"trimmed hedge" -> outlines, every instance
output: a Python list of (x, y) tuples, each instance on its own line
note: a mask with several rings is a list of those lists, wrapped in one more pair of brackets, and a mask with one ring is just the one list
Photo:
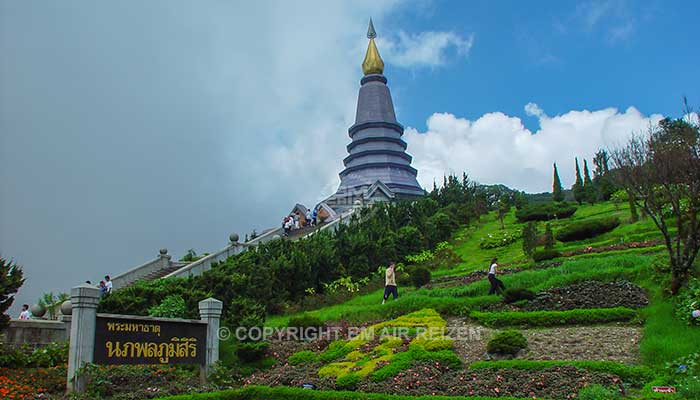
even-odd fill
[(475, 320), (488, 327), (527, 326), (553, 326), (575, 324), (589, 324), (613, 322), (626, 322), (634, 319), (637, 315), (637, 311), (624, 307), (618, 307), (616, 308), (592, 309), (577, 309), (565, 311), (544, 311), (522, 312), (474, 312), (470, 313), (470, 318)]
[(540, 370), (556, 366), (573, 366), (577, 368), (592, 371), (607, 373), (620, 377), (623, 381), (635, 384), (641, 386), (655, 379), (655, 374), (652, 369), (645, 366), (632, 366), (621, 363), (609, 361), (586, 361), (564, 360), (504, 360), (502, 361), (478, 361), (469, 365), (469, 369), (474, 369), (474, 370), (491, 368), (498, 369)]
[[(435, 396), (426, 395), (424, 396), (414, 396), (392, 395), (380, 393), (368, 393), (345, 391), (321, 391), (279, 386), (275, 387), (257, 386), (249, 386), (241, 389), (218, 392), (183, 395), (161, 398), (163, 400), (257, 400), (261, 399), (272, 400), (493, 400), (493, 397)], [(506, 400), (524, 400), (528, 398), (503, 397), (499, 397), (499, 399)]]
[(552, 249), (546, 249), (542, 250), (534, 251), (533, 255), (533, 259), (535, 262), (539, 262), (556, 258), (561, 256), (561, 253), (559, 251)]
[(567, 218), (573, 215), (577, 209), (574, 205), (566, 203), (545, 203), (541, 204), (537, 204), (529, 205), (518, 210), (515, 213), (516, 217), (519, 222), (538, 221), (543, 221)]
[(522, 288), (509, 288), (504, 291), (503, 296), (503, 302), (509, 304), (524, 300), (531, 300), (535, 298), (536, 294), (532, 291), (528, 289)]
[(528, 347), (527, 340), (520, 332), (513, 330), (509, 330), (507, 331), (499, 332), (492, 338), (491, 338), (487, 344), (487, 349), (488, 353), (505, 354), (509, 354), (516, 355), (519, 351)]
[(611, 231), (621, 224), (618, 217), (611, 217), (609, 218), (601, 218), (582, 221), (569, 224), (559, 230), (555, 235), (557, 240), (564, 242), (577, 241), (592, 238), (601, 234)]

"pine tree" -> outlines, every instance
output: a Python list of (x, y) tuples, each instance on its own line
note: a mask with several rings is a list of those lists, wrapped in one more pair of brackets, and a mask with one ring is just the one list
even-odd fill
[(609, 172), (609, 168), (608, 164), (609, 160), (609, 154), (601, 148), (596, 154), (593, 160), (594, 165), (593, 180), (594, 185), (597, 189), (597, 198), (604, 201), (609, 200), (613, 193), (618, 190)]
[(575, 158), (576, 181), (572, 187), (572, 191), (575, 199), (580, 205), (584, 200), (585, 195), (583, 181), (582, 181), (580, 169), (577, 158)]
[(551, 226), (548, 222), (545, 228), (545, 239), (544, 248), (547, 250), (551, 250), (554, 248), (555, 244), (554, 236), (552, 231)]
[(627, 190), (628, 202), (630, 210), (630, 222), (634, 223), (638, 221), (639, 220), (639, 216), (636, 205), (633, 192), (631, 190)]
[(564, 195), (556, 164), (554, 162), (553, 169), (553, 188), (552, 197), (553, 201), (558, 202), (564, 201)]
[(538, 235), (536, 223), (534, 221), (530, 221), (523, 229), (523, 251), (528, 257), (532, 256), (537, 245), (537, 235)]
[(9, 320), (8, 316), (3, 313), (14, 303), (14, 293), (15, 295), (24, 282), (23, 273), (22, 269), (17, 264), (0, 257), (0, 331), (3, 331), (8, 324)]
[(501, 229), (505, 229), (504, 222), (504, 217), (510, 212), (511, 206), (510, 201), (505, 197), (507, 196), (502, 196), (499, 200), (497, 206), (497, 215), (499, 220), (501, 224)]
[(584, 200), (590, 202), (591, 204), (595, 203), (597, 196), (597, 191), (591, 179), (590, 174), (587, 163), (587, 160), (584, 159), (584, 179), (583, 186)]

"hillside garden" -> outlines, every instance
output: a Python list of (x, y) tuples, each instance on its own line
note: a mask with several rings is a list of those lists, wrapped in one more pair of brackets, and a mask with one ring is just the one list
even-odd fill
[[(279, 335), (260, 340), (226, 338), (221, 342), (220, 361), (205, 386), (198, 383), (195, 368), (165, 366), (86, 368), (90, 390), (81, 397), (121, 399), (167, 397), (174, 400), (237, 399), (409, 399), (445, 396), (450, 399), (523, 398), (560, 399), (700, 399), (700, 283), (698, 275), (697, 246), (698, 168), (672, 179), (671, 159), (691, 162), (681, 156), (689, 148), (686, 124), (666, 120), (647, 142), (636, 142), (612, 155), (616, 170), (607, 168), (608, 154), (598, 152), (592, 179), (585, 161), (583, 179), (576, 160), (577, 183), (565, 194), (554, 165), (553, 202), (528, 202), (521, 193), (475, 185), (466, 178), (449, 177), (422, 200), (370, 206), (334, 233), (318, 234), (296, 242), (281, 240), (266, 243), (221, 263), (199, 277), (143, 282), (110, 295), (99, 305), (102, 312), (196, 318), (197, 301), (212, 296), (224, 301), (223, 325), (228, 328), (265, 326), (279, 329)], [(38, 364), (39, 355), (2, 350), (0, 365), (5, 366), (0, 394), (27, 393), (14, 398), (29, 398), (40, 391), (45, 398), (59, 398), (54, 374), (46, 383), (27, 380), (26, 367), (32, 367), (31, 379), (49, 375), (46, 367), (61, 368), (60, 350), (52, 363)], [(398, 299), (382, 304), (384, 268), (391, 261), (397, 261)], [(498, 257), (499, 275), (507, 290), (501, 295), (488, 295), (487, 269), (493, 257)], [(290, 340), (300, 328), (312, 334), (301, 340)], [(630, 183), (625, 191), (611, 183), (614, 174), (617, 182)]]

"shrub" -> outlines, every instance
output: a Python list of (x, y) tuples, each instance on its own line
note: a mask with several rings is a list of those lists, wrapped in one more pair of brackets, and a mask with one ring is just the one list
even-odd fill
[(491, 338), (487, 344), (487, 350), (489, 353), (502, 354), (510, 354), (515, 355), (521, 350), (527, 348), (527, 340), (520, 332), (513, 330), (498, 332), (493, 338)]
[(64, 342), (54, 342), (36, 349), (32, 350), (27, 346), (20, 348), (13, 346), (8, 346), (0, 341), (0, 367), (11, 368), (30, 368), (34, 367), (43, 368), (47, 368), (54, 367), (66, 364), (68, 360), (68, 341)]
[(633, 320), (637, 315), (637, 311), (623, 307), (616, 308), (594, 309), (577, 309), (565, 311), (545, 311), (523, 312), (479, 312), (475, 311), (470, 313), (470, 318), (476, 320), (489, 327), (522, 326), (553, 326), (573, 324), (590, 324), (614, 322), (623, 322)]
[(544, 203), (542, 204), (535, 204), (526, 206), (516, 211), (516, 217), (519, 222), (538, 221), (545, 221), (555, 219), (561, 219), (570, 217), (575, 213), (577, 208), (573, 205), (566, 203)]
[(149, 308), (148, 312), (149, 316), (155, 317), (172, 318), (185, 318), (187, 311), (185, 301), (181, 295), (170, 295), (165, 297), (159, 305)]
[(691, 279), (688, 285), (688, 288), (681, 292), (677, 297), (676, 301), (675, 314), (680, 320), (684, 321), (690, 325), (700, 325), (700, 317), (693, 317), (693, 312), (700, 309), (700, 280), (696, 279)]
[(543, 250), (538, 250), (533, 253), (533, 259), (535, 262), (539, 262), (556, 258), (561, 256), (561, 253), (559, 251), (552, 249), (545, 249)]
[(418, 266), (412, 269), (410, 273), (411, 278), (413, 286), (418, 288), (423, 286), (429, 283), (431, 279), (431, 272), (427, 268)]
[(488, 236), (482, 239), (479, 245), (480, 248), (484, 250), (492, 249), (506, 246), (516, 241), (522, 237), (522, 232), (512, 232), (504, 231), (502, 232), (498, 232), (494, 234), (488, 234)]
[(355, 390), (355, 389), (362, 378), (359, 374), (351, 373), (350, 374), (342, 375), (336, 379), (336, 388), (343, 390)]
[(504, 291), (503, 296), (503, 302), (509, 304), (514, 303), (518, 301), (525, 300), (531, 300), (535, 298), (535, 293), (529, 289), (519, 288), (509, 288)]
[(679, 381), (677, 387), (678, 393), (682, 398), (687, 399), (696, 399), (700, 398), (700, 379), (696, 376), (688, 377)]
[(305, 350), (307, 351), (301, 351), (296, 353), (289, 357), (288, 361), (290, 365), (310, 364), (314, 363), (318, 361), (318, 356), (312, 351)]
[(259, 341), (255, 342), (241, 342), (239, 343), (236, 351), (238, 356), (241, 361), (249, 363), (257, 361), (263, 358), (268, 347), (268, 342), (264, 341)]
[(581, 221), (569, 224), (557, 232), (556, 236), (557, 240), (564, 242), (574, 241), (586, 239), (611, 231), (621, 224), (618, 217), (612, 217), (610, 218), (604, 218)]
[(318, 328), (324, 325), (322, 320), (318, 317), (310, 314), (304, 313), (303, 315), (290, 317), (288, 324), (289, 327), (296, 327), (305, 330), (308, 328)]
[(617, 399), (621, 398), (619, 391), (615, 389), (605, 387), (601, 385), (588, 385), (579, 391), (578, 396), (578, 400), (604, 400)]

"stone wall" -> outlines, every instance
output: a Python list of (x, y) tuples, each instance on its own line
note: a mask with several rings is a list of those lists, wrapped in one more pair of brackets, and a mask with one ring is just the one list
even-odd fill
[(68, 339), (69, 325), (61, 321), (45, 320), (11, 320), (8, 327), (3, 334), (3, 341), (7, 344), (13, 346), (20, 347), (26, 344), (33, 348), (40, 347), (54, 342), (67, 341)]

